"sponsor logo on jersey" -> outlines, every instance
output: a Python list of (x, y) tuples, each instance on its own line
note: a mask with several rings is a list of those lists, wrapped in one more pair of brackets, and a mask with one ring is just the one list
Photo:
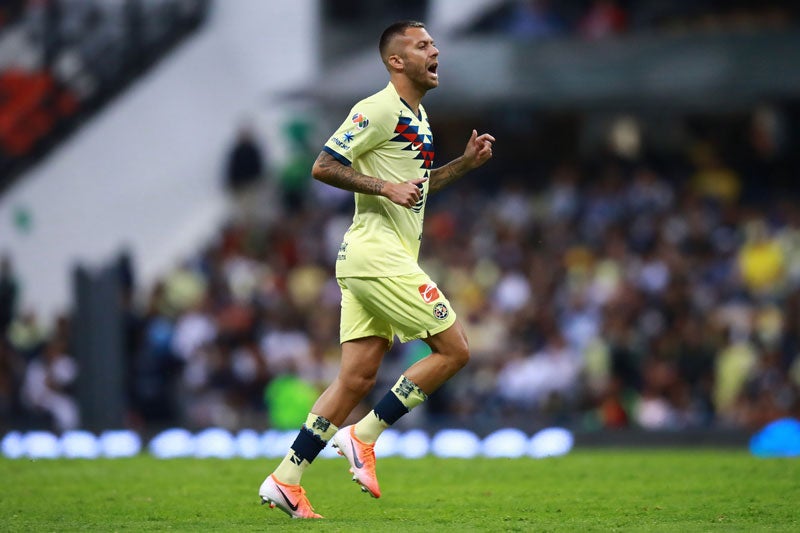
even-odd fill
[(351, 118), (352, 122), (357, 126), (358, 130), (361, 130), (365, 128), (369, 125), (369, 121), (367, 117), (361, 113), (355, 113)]
[(448, 317), (449, 313), (449, 309), (444, 303), (440, 302), (435, 305), (433, 309), (433, 314), (436, 319), (440, 320), (444, 320)]
[(434, 284), (427, 283), (426, 284), (419, 286), (418, 289), (425, 303), (431, 303), (439, 298), (439, 293), (437, 288)]
[(341, 148), (346, 151), (350, 150), (350, 146), (347, 138), (345, 134), (345, 138), (346, 139), (342, 140), (337, 137), (332, 137), (332, 142)]

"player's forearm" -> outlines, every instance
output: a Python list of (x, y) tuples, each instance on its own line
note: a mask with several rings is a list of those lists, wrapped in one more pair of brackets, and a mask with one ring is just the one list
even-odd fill
[(314, 164), (312, 170), (312, 176), (320, 181), (335, 187), (353, 192), (376, 195), (382, 195), (386, 181), (363, 174), (357, 171), (350, 166), (345, 165), (323, 150), (319, 155)]
[(444, 165), (431, 171), (429, 183), (429, 193), (434, 193), (442, 189), (448, 185), (464, 176), (470, 170), (465, 163), (463, 155)]

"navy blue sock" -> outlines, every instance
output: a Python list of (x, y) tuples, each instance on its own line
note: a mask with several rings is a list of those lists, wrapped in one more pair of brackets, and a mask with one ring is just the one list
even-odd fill
[(400, 400), (395, 393), (390, 390), (375, 406), (373, 410), (378, 418), (388, 425), (392, 425), (400, 418), (410, 411)]
[(324, 448), (326, 444), (319, 436), (315, 434), (304, 425), (298, 434), (291, 448), (294, 452), (293, 462), (298, 461), (294, 464), (300, 464), (301, 461), (305, 460), (310, 463), (313, 461)]

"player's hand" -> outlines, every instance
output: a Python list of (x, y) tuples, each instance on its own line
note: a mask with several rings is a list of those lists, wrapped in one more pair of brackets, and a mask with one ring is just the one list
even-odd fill
[(464, 157), (465, 162), (469, 169), (477, 168), (487, 162), (492, 156), (492, 143), (496, 141), (493, 136), (487, 133), (482, 134), (478, 136), (477, 131), (473, 130), (470, 138), (465, 148)]
[(408, 208), (415, 206), (422, 196), (423, 192), (422, 185), (428, 178), (419, 178), (400, 183), (386, 182), (383, 188), (384, 196), (394, 203), (401, 206)]

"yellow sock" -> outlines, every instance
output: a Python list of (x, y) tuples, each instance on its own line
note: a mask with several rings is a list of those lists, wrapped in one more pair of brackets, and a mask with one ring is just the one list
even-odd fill
[(389, 424), (380, 419), (373, 409), (367, 415), (355, 424), (354, 431), (357, 438), (364, 443), (369, 444), (376, 442), (381, 433), (390, 426)]
[(299, 484), (305, 470), (321, 451), (339, 428), (323, 417), (310, 413), (306, 421), (287, 454), (272, 474), (283, 483), (293, 485)]

